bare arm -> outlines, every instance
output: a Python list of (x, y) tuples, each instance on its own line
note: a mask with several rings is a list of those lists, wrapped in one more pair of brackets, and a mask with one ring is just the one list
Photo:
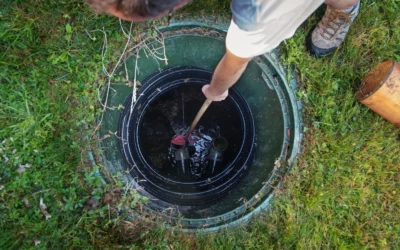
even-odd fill
[(244, 58), (238, 57), (233, 54), (227, 49), (226, 53), (216, 68), (211, 82), (209, 86), (203, 89), (203, 93), (207, 96), (206, 97), (214, 101), (219, 101), (225, 99), (227, 95), (227, 91), (230, 87), (234, 85), (241, 76), (246, 68), (248, 63), (252, 58)]

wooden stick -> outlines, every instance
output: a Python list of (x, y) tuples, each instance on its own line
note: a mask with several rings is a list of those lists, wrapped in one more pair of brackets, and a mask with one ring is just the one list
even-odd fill
[(188, 132), (185, 137), (186, 140), (193, 131), (205, 112), (213, 101), (209, 99), (206, 99), (206, 100), (200, 109), (191, 125), (191, 126)]

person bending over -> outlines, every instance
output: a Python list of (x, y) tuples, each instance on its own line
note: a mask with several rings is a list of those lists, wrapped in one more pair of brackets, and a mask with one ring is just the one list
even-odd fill
[[(214, 71), (213, 77), (210, 84), (203, 87), (202, 91), (207, 98), (216, 101), (222, 101), (227, 97), (229, 88), (235, 84), (246, 68), (248, 63), (252, 58), (268, 52), (275, 48), (284, 40), (293, 36), (296, 30), (319, 6), (325, 3), (327, 7), (325, 14), (313, 31), (307, 43), (307, 47), (314, 56), (327, 56), (334, 52), (345, 39), (351, 24), (359, 13), (360, 0), (232, 0), (231, 7), (233, 15), (226, 39), (226, 52)], [(90, 7), (99, 13), (107, 13), (128, 21), (141, 22), (162, 17), (191, 2), (191, 0), (85, 0)]]

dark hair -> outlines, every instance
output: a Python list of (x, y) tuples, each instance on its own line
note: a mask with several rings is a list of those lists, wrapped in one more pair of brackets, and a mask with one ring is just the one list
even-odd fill
[(107, 13), (108, 8), (112, 7), (122, 12), (127, 16), (134, 16), (138, 15), (142, 17), (156, 17), (166, 12), (171, 10), (178, 4), (183, 0), (85, 0), (88, 5), (94, 10), (99, 13)]

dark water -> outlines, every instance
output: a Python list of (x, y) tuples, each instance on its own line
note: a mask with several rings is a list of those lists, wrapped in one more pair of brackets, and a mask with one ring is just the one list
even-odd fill
[[(140, 133), (139, 144), (147, 162), (158, 172), (166, 178), (179, 181), (182, 180), (178, 174), (170, 143), (172, 138), (176, 135), (185, 133), (205, 100), (201, 90), (201, 86), (191, 85), (186, 85), (174, 89), (164, 94), (150, 105), (145, 114), (143, 122), (140, 127)], [(188, 147), (190, 158), (190, 166), (191, 178), (193, 181), (206, 179), (210, 177), (206, 174), (207, 170), (207, 159), (208, 149), (212, 140), (217, 137), (222, 136), (226, 138), (229, 144), (227, 149), (224, 154), (223, 166), (226, 166), (233, 161), (240, 149), (243, 139), (243, 127), (239, 111), (233, 102), (229, 99), (222, 102), (213, 102), (200, 121), (195, 130), (189, 138)], [(213, 174), (217, 174), (224, 170), (222, 169)]]

